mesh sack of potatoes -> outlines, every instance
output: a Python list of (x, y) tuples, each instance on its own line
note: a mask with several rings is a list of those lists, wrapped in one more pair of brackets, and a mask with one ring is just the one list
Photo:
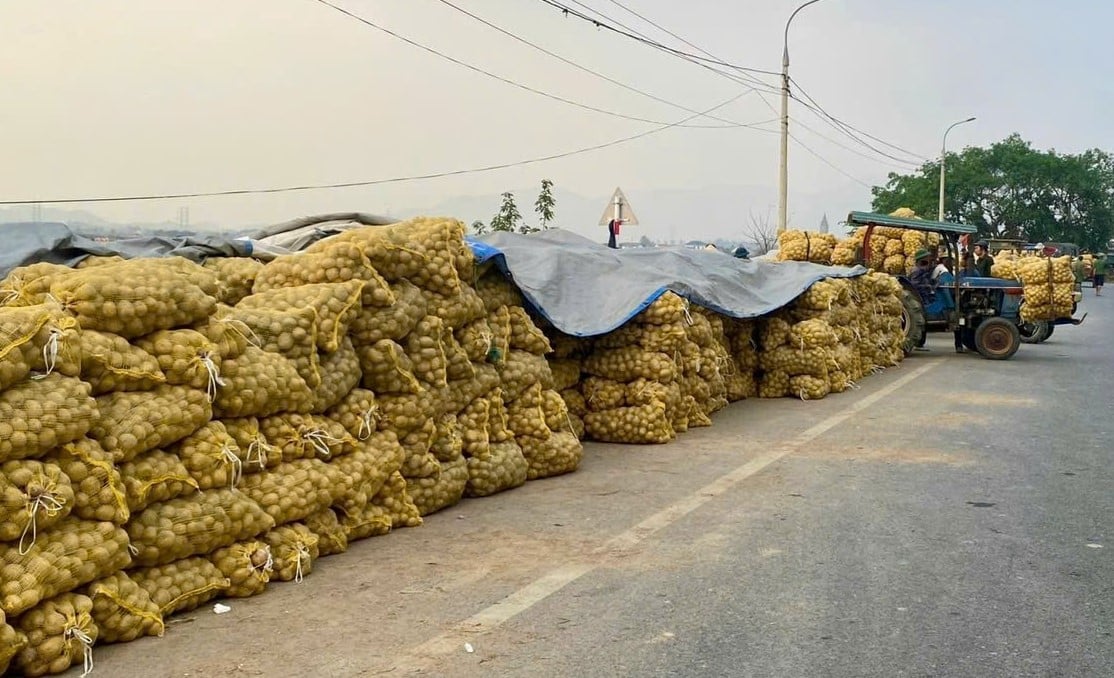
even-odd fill
[(380, 430), (392, 430), (398, 434), (403, 435), (419, 428), (429, 419), (435, 418), (444, 412), (445, 393), (441, 389), (437, 391), (426, 389), (420, 393), (412, 395), (381, 395), (377, 399), (380, 415), (378, 426)]
[(447, 387), (447, 364), (442, 339), (445, 329), (444, 323), (437, 316), (425, 316), (406, 339), (406, 351), (411, 361), (414, 374), (421, 383), (436, 388)]
[[(130, 339), (150, 334), (158, 330), (191, 325), (200, 322), (212, 314), (216, 307), (216, 299), (204, 291), (192, 275), (178, 274), (170, 260), (152, 260), (140, 259), (78, 271), (60, 278), (51, 285), (51, 295), (62, 303), (64, 308), (77, 317), (81, 328), (110, 332)], [(205, 274), (201, 266), (182, 260)]]
[(193, 556), (169, 563), (135, 570), (130, 574), (136, 583), (147, 592), (152, 601), (157, 605), (164, 619), (178, 612), (190, 611), (222, 595), (229, 589), (231, 582), (216, 565), (203, 556)]
[(829, 362), (831, 354), (831, 349), (824, 347), (815, 347), (802, 349), (790, 346), (783, 346), (763, 353), (760, 357), (760, 367), (767, 372), (783, 372), (790, 375), (809, 375), (826, 379), (829, 371)]
[(579, 359), (552, 359), (548, 361), (553, 380), (553, 389), (560, 391), (575, 388), (580, 381), (581, 373), (581, 364)]
[(268, 442), (260, 427), (258, 417), (243, 417), (220, 420), (222, 424), (235, 445), (233, 451), (238, 454), (241, 464), (241, 469), (244, 474), (257, 473), (267, 469), (273, 468), (282, 462), (282, 453)]
[(320, 357), (319, 371), (321, 378), (321, 384), (313, 390), (312, 413), (322, 414), (342, 401), (349, 392), (359, 385), (362, 378), (362, 371), (359, 356), (350, 339), (346, 337), (337, 351)]
[(743, 371), (736, 369), (734, 373), (730, 374), (725, 380), (726, 392), (726, 397), (729, 401), (733, 402), (757, 396), (757, 381), (752, 371)]
[[(332, 477), (325, 462), (314, 459), (303, 459), (283, 463), (273, 469), (244, 477), (241, 484), (242, 492), (272, 518), (276, 526), (300, 520), (332, 504), (333, 498)], [(243, 537), (255, 536), (249, 534)]]
[(364, 281), (355, 280), (343, 283), (323, 283), (269, 290), (246, 297), (237, 304), (236, 309), (266, 309), (289, 310), (309, 308), (316, 311), (318, 323), (316, 343), (318, 349), (327, 353), (337, 350), (343, 337), (347, 335), (351, 321), (359, 313), (361, 296), (364, 285)]
[(688, 303), (680, 296), (672, 292), (667, 291), (660, 296), (635, 318), (635, 322), (658, 325), (679, 323), (685, 319), (688, 314)]
[(83, 437), (89, 431), (97, 412), (97, 402), (90, 395), (91, 387), (81, 380), (54, 373), (42, 378), (23, 382), (0, 393), (0, 461), (38, 457), (52, 449)]
[(227, 312), (221, 319), (237, 327), (241, 325), (248, 328), (251, 344), (237, 357), (242, 359), (255, 348), (279, 355), (289, 360), (309, 387), (314, 388), (320, 385), (320, 361), (317, 349), (318, 319), (317, 312), (312, 308), (286, 309), (280, 310), (264, 308), (251, 309), (238, 307)]
[(887, 256), (883, 259), (882, 266), (882, 271), (891, 275), (906, 275), (907, 261), (904, 255), (898, 254), (897, 255)]
[(245, 598), (264, 593), (273, 573), (273, 559), (270, 548), (266, 543), (257, 539), (251, 539), (220, 548), (208, 555), (207, 558), (229, 582), (229, 587), (220, 591), (220, 596), (232, 598)]
[(556, 432), (545, 440), (529, 437), (518, 438), (524, 456), (527, 462), (527, 480), (535, 480), (570, 473), (577, 469), (583, 456), (583, 446), (573, 432)]
[(0, 308), (0, 390), (6, 389), (26, 379), (32, 371), (41, 372), (58, 371), (69, 376), (81, 376), (81, 335), (76, 328), (76, 320), (65, 314), (57, 304), (38, 304), (25, 307)]
[(266, 533), (261, 539), (270, 547), (273, 561), (272, 581), (290, 581), (301, 582), (303, 577), (312, 573), (313, 565), (319, 556), (318, 539), (317, 535), (301, 522), (277, 527)]
[(657, 444), (669, 442), (676, 436), (665, 404), (658, 400), (645, 405), (615, 408), (600, 412), (590, 412), (583, 416), (586, 432), (586, 436), (590, 439), (602, 442), (642, 444)]
[(47, 300), (52, 284), (59, 279), (70, 275), (74, 272), (70, 267), (48, 262), (40, 262), (15, 268), (0, 282), (0, 306), (12, 307), (29, 306), (40, 304)]
[(758, 385), (758, 398), (781, 398), (789, 395), (789, 376), (785, 371), (772, 370), (768, 370), (763, 372)]
[(671, 354), (678, 349), (687, 336), (685, 324), (680, 321), (672, 323), (654, 324), (629, 323), (609, 333), (596, 338), (594, 344), (595, 348), (619, 348), (629, 346), (637, 346), (647, 351), (659, 352)]
[[(328, 465), (339, 474), (334, 474), (338, 479), (333, 490), (334, 499), (331, 505), (350, 511), (353, 505), (361, 503), (366, 504), (381, 488), (391, 474), (401, 469), (406, 457), (406, 451), (396, 436), (390, 432), (381, 432), (360, 443), (360, 447), (355, 452), (332, 461)], [(358, 497), (361, 493), (364, 497), (362, 501), (352, 501), (343, 496), (349, 487)]]
[[(706, 315), (702, 313), (696, 313), (691, 315), (691, 321), (683, 325), (688, 341), (695, 344), (700, 348), (711, 346), (715, 340), (711, 323)], [(677, 349), (683, 348), (683, 342), (679, 342)]]
[(462, 441), (462, 453), (469, 456), (482, 456), (487, 454), (490, 448), (489, 425), (489, 420), (491, 404), (489, 399), (485, 397), (478, 397), (466, 406), (458, 415), (458, 424)]
[(677, 367), (670, 355), (663, 353), (646, 351), (635, 345), (616, 349), (597, 349), (583, 362), (583, 371), (589, 374), (621, 382), (627, 382), (642, 378), (668, 383), (677, 377)]
[(833, 347), (839, 343), (839, 339), (831, 325), (824, 319), (811, 319), (795, 323), (790, 330), (789, 345), (800, 348)]
[(757, 330), (759, 347), (763, 350), (769, 350), (788, 343), (792, 324), (778, 314), (761, 318)]
[(496, 269), (492, 268), (479, 277), (475, 285), (476, 289), (486, 308), (489, 312), (494, 311), (502, 307), (522, 307), (525, 302), (517, 287), (500, 272)]
[(393, 522), (390, 514), (386, 507), (382, 505), (370, 503), (358, 511), (341, 515), (341, 523), (349, 543), (366, 538), (385, 535), (391, 531)]
[(488, 427), (489, 439), (492, 444), (510, 441), (514, 439), (514, 432), (510, 429), (504, 393), (501, 388), (495, 388), (488, 396), (489, 413), (488, 418)]
[(378, 416), (378, 409), (374, 392), (370, 390), (359, 388), (353, 388), (343, 399), (326, 411), (323, 415), (342, 425), (348, 434), (359, 440), (365, 440), (377, 430)]
[(793, 302), (794, 308), (821, 311), (829, 311), (837, 304), (846, 304), (850, 302), (850, 283), (843, 279), (830, 278), (821, 280), (813, 284)]
[(991, 276), (996, 278), (1009, 279), (1018, 279), (1017, 262), (1012, 260), (996, 260), (991, 269)]
[(552, 432), (547, 425), (545, 413), (543, 406), (543, 390), (540, 384), (534, 384), (523, 392), (519, 397), (507, 404), (507, 426), (516, 436), (528, 436), (540, 439), (547, 439)]
[(217, 257), (208, 259), (201, 265), (214, 273), (219, 281), (220, 285), (219, 301), (226, 304), (235, 305), (243, 298), (251, 294), (257, 276), (264, 266), (262, 262), (251, 258), (243, 257)]
[(364, 306), (351, 321), (349, 325), (349, 335), (356, 345), (367, 345), (386, 339), (399, 340), (406, 336), (428, 312), (428, 303), (420, 288), (406, 280), (401, 280), (391, 285), (390, 289), (395, 299), (394, 303), (386, 307), (372, 306)]
[(778, 235), (778, 259), (782, 261), (804, 261), (828, 265), (831, 261), (832, 251), (836, 244), (836, 237), (830, 234), (795, 230), (788, 230)]
[(429, 477), (438, 473), (439, 467), (437, 459), (431, 452), (431, 447), (436, 434), (436, 425), (433, 419), (427, 419), (422, 426), (400, 437), (400, 443), (405, 453), (403, 463), (400, 470), (404, 477), (409, 478)]
[(476, 398), (488, 394), (501, 383), (500, 374), (496, 366), (489, 364), (473, 364), (475, 375), (473, 379), (457, 380), (450, 382), (444, 405), (445, 412), (459, 412)]
[(162, 385), (149, 392), (117, 392), (96, 397), (96, 404), (100, 415), (89, 430), (89, 436), (97, 440), (116, 463), (128, 462), (140, 453), (172, 444), (196, 431), (212, 418), (213, 410), (205, 392), (181, 386)]
[(445, 294), (457, 294), (461, 283), (456, 264), (459, 256), (465, 230), (464, 224), (455, 219), (443, 218), (418, 217), (406, 221), (390, 225), (354, 229), (311, 246), (307, 251), (313, 251), (323, 247), (333, 240), (352, 242), (360, 246), (378, 271), (389, 281), (408, 279), (424, 289)]
[(390, 475), (379, 492), (375, 494), (369, 505), (380, 506), (389, 518), (391, 529), (403, 527), (417, 527), (423, 525), (421, 515), (408, 492), (406, 479), (397, 471)]
[(582, 416), (589, 411), (587, 400), (579, 390), (575, 389), (566, 389), (559, 392), (570, 414), (578, 416)]
[(439, 462), (446, 463), (460, 458), (463, 453), (463, 439), (460, 433), (459, 417), (455, 414), (444, 414), (437, 420), (435, 434), (429, 451), (436, 457)]
[(57, 464), (30, 460), (13, 460), (0, 465), (0, 542), (18, 541), (20, 549), (26, 549), (33, 545), (40, 531), (46, 530), (62, 521), (72, 512), (75, 501), (75, 496), (70, 480)]
[[(317, 536), (319, 556), (327, 556), (346, 552), (348, 548), (348, 535), (338, 516), (337, 511), (327, 508), (310, 515), (302, 522)], [(360, 509), (366, 508), (366, 501), (364, 505)]]
[(383, 340), (371, 345), (356, 349), (362, 372), (361, 386), (378, 394), (416, 394), (423, 390), (414, 373), (414, 363), (403, 347), (392, 340)]
[(474, 288), (467, 284), (462, 283), (460, 292), (452, 295), (447, 295), (422, 290), (427, 302), (427, 314), (442, 318), (447, 329), (451, 331), (464, 326), (476, 320), (486, 317), (487, 313), (484, 303)]
[(521, 486), (527, 481), (528, 464), (518, 443), (512, 440), (502, 442), (492, 443), (486, 455), (468, 457), (467, 462), (468, 479), (465, 494), (471, 497), (483, 497)]
[(152, 450), (136, 456), (133, 460), (118, 465), (125, 488), (129, 511), (135, 514), (154, 503), (167, 501), (198, 491), (198, 485), (177, 455), (161, 450)]
[(358, 246), (354, 243), (335, 242), (315, 250), (279, 256), (266, 264), (256, 275), (252, 292), (257, 294), (277, 289), (299, 287), (311, 284), (342, 283), (353, 281), (362, 281), (361, 305), (372, 307), (388, 307), (396, 301), (390, 288)]
[(789, 394), (802, 400), (813, 400), (820, 399), (826, 396), (830, 391), (829, 381), (827, 377), (819, 377), (807, 375), (794, 375), (789, 378)]
[(357, 440), (349, 435), (341, 424), (324, 416), (293, 414), (281, 414), (258, 419), (259, 427), (268, 443), (279, 450), (284, 462), (317, 458), (326, 460), (352, 452), (355, 448)]
[(63, 673), (75, 664), (83, 664), (85, 676), (93, 669), (92, 651), (94, 643), (98, 642), (99, 630), (92, 616), (93, 602), (89, 597), (78, 593), (70, 592), (61, 594), (41, 603), (20, 617), (17, 625), (26, 638), (26, 643), (14, 660), (21, 675), (30, 677)]
[(621, 404), (634, 406), (650, 404), (656, 400), (666, 404), (667, 408), (671, 408), (677, 405), (682, 395), (680, 385), (675, 382), (665, 384), (651, 380), (641, 378), (622, 386), (624, 390), (623, 398)]
[(539, 329), (525, 309), (520, 306), (509, 306), (511, 335), (510, 336), (510, 349), (520, 350), (539, 355), (545, 355), (552, 352), (552, 347), (546, 335)]
[[(553, 379), (548, 364), (544, 357), (528, 353), (524, 351), (512, 350), (507, 354), (500, 371), (502, 387), (508, 400), (512, 400), (518, 398), (524, 390), (535, 384), (540, 383), (545, 388), (553, 388)], [(600, 357), (598, 365), (619, 369), (623, 367), (617, 362), (609, 362), (606, 355)]]
[(120, 525), (126, 524), (130, 516), (122, 479), (109, 456), (95, 440), (85, 438), (64, 445), (51, 452), (42, 459), (58, 465), (69, 480), (74, 494), (72, 515), (87, 520), (111, 522)]
[(205, 335), (190, 329), (160, 331), (136, 341), (136, 345), (147, 353), (155, 357), (168, 384), (186, 386), (191, 388), (206, 390), (213, 395), (220, 382), (221, 357), (217, 347)]
[(91, 614), (99, 630), (98, 642), (108, 643), (129, 642), (145, 636), (163, 636), (164, 626), (161, 612), (146, 590), (142, 588), (125, 572), (118, 572), (91, 583), (84, 593), (93, 601)]
[(432, 476), (420, 478), (406, 478), (407, 491), (419, 513), (423, 517), (456, 504), (462, 499), (469, 480), (469, 461), (462, 457), (452, 461), (441, 463), (439, 472)]
[(312, 407), (313, 393), (300, 374), (294, 363), (280, 355), (249, 346), (239, 358), (223, 360), (221, 377), (225, 384), (218, 391), (212, 406), (214, 414), (222, 419), (257, 416), (268, 416), (280, 412), (306, 412)]
[(12, 661), (27, 644), (27, 640), (26, 636), (7, 623), (4, 613), (0, 609), (0, 675), (5, 675)]
[(903, 239), (892, 239), (887, 240), (882, 253), (887, 257), (898, 255), (903, 257), (906, 256), (903, 241)]
[(127, 526), (136, 565), (145, 566), (160, 565), (193, 555), (207, 553), (226, 545), (258, 535), (273, 526), (273, 521), (255, 501), (239, 491), (224, 488), (206, 491), (153, 505), (132, 516)]
[(688, 420), (687, 424), (690, 428), (703, 427), (707, 427), (713, 425), (708, 415), (697, 403), (693, 402), (689, 408)]
[(95, 396), (117, 391), (148, 391), (167, 381), (157, 359), (138, 346), (134, 346), (122, 337), (112, 334), (85, 329), (80, 335), (81, 357), (81, 378), (90, 384)]
[(446, 369), (446, 377), (448, 381), (472, 380), (476, 378), (476, 370), (467, 352), (451, 332), (445, 332), (442, 337), (442, 347), (445, 355)]
[(196, 324), (191, 328), (205, 336), (216, 348), (217, 352), (222, 359), (235, 358), (240, 356), (249, 346), (261, 343), (260, 339), (247, 324), (233, 317), (235, 313), (231, 306), (218, 306), (213, 316), (200, 323)]
[(588, 376), (581, 382), (580, 389), (588, 411), (599, 412), (621, 407), (625, 404), (626, 392), (626, 385), (621, 382), (600, 377)]
[(859, 258), (858, 244), (847, 241), (839, 241), (833, 249), (830, 263), (834, 266), (854, 266), (857, 262)]
[(481, 318), (455, 330), (454, 336), (467, 354), (470, 360), (475, 363), (481, 363), (487, 361), (492, 350), (495, 346), (494, 341), (494, 333), (488, 318)]
[(49, 530), (42, 532), (28, 549), (21, 549), (18, 543), (0, 544), (0, 606), (7, 615), (14, 616), (59, 593), (69, 591), (126, 567), (130, 562), (127, 532), (112, 523), (79, 520), (71, 516)]
[(179, 459), (197, 489), (203, 490), (236, 486), (243, 471), (245, 454), (222, 422), (212, 421), (166, 450)]
[(566, 431), (570, 430), (569, 411), (559, 392), (551, 389), (543, 392), (541, 404), (546, 426), (551, 432)]

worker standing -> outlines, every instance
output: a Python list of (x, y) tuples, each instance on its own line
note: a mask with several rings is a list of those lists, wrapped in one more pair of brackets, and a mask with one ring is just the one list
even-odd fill
[(980, 241), (974, 245), (974, 262), (976, 273), (978, 277), (992, 277), (991, 271), (995, 261), (988, 251), (988, 243), (985, 241)]
[(608, 243), (608, 247), (612, 249), (618, 249), (617, 240), (617, 236), (619, 235), (622, 222), (622, 219), (611, 219), (608, 224), (609, 238)]
[(1107, 271), (1108, 265), (1106, 254), (1100, 253), (1096, 255), (1094, 262), (1093, 287), (1094, 287), (1096, 296), (1101, 296), (1101, 291), (1105, 281), (1105, 275)]

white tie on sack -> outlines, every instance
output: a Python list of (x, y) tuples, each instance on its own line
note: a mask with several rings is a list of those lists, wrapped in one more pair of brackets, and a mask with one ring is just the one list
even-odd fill
[(230, 445), (226, 444), (220, 449), (225, 461), (232, 465), (232, 472), (230, 476), (230, 487), (235, 488), (242, 477), (242, 461), (235, 453)]
[(83, 678), (91, 673), (93, 669), (93, 648), (94, 640), (83, 630), (75, 626), (71, 626), (65, 630), (64, 637), (67, 641), (72, 639), (76, 639), (81, 643), (83, 652), (83, 672), (79, 675)]

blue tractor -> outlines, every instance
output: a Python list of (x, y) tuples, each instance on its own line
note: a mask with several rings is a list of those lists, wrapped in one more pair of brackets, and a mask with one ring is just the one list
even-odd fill
[[(980, 277), (956, 275), (950, 284), (939, 286), (930, 293), (918, 291), (906, 276), (897, 276), (903, 288), (903, 308), (902, 323), (905, 334), (904, 350), (907, 355), (925, 344), (927, 332), (958, 332), (965, 348), (977, 351), (986, 359), (1001, 360), (1012, 358), (1022, 343), (1030, 343), (1034, 336), (1046, 338), (1055, 324), (1080, 324), (1082, 319), (1065, 318), (1056, 320), (1037, 330), (1021, 320), (1020, 311), (1024, 299), (1022, 285), (1019, 281)], [(959, 241), (961, 237), (976, 234), (975, 227), (963, 224), (903, 218), (874, 213), (852, 212), (847, 221), (849, 228), (865, 228), (862, 249), (859, 254), (860, 264), (869, 265), (870, 241), (874, 227), (890, 227), (938, 234), (946, 256), (959, 263)]]

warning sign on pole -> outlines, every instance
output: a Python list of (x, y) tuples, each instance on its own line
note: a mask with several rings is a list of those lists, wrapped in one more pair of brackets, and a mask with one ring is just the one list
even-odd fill
[(620, 220), (623, 226), (639, 225), (638, 220), (629, 202), (626, 198), (621, 189), (617, 187), (613, 195), (604, 211), (599, 223), (600, 226), (606, 226), (613, 220)]

